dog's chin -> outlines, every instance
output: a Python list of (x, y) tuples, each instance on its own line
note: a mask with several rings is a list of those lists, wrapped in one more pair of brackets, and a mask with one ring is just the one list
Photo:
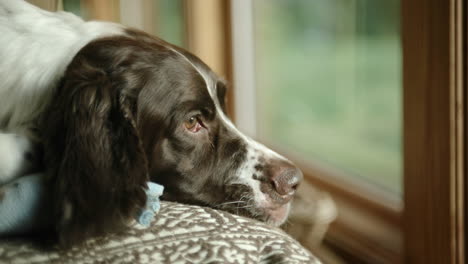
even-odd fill
[(270, 224), (275, 226), (279, 226), (283, 224), (287, 219), (289, 215), (290, 209), (290, 203), (288, 203), (278, 207), (272, 208), (265, 208), (264, 210), (267, 217), (267, 221), (266, 222)]

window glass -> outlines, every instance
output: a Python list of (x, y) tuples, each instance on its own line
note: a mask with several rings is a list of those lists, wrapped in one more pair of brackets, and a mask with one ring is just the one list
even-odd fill
[[(185, 46), (184, 35), (183, 0), (139, 0), (135, 1), (119, 0), (63, 0), (63, 9), (73, 13), (87, 20), (94, 19), (103, 20), (107, 20), (121, 23), (138, 21), (143, 29), (149, 33), (157, 36), (173, 44), (180, 46)], [(128, 13), (125, 8), (131, 9)], [(133, 17), (121, 17), (123, 16), (135, 16)]]
[(346, 175), (373, 183), (397, 194), (401, 193), (402, 165), (401, 137), (402, 125), (402, 93), (399, 0), (254, 0), (254, 30), (256, 62), (257, 113), (259, 139), (295, 153), (306, 159), (339, 169)]
[(158, 0), (156, 7), (156, 12), (158, 15), (156, 19), (157, 27), (157, 32), (155, 32), (156, 35), (173, 44), (180, 46), (185, 46), (185, 42), (184, 33), (185, 32), (183, 14), (183, 0)]

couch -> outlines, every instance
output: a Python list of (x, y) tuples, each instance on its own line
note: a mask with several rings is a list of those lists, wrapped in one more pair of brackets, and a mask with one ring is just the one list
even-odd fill
[(25, 238), (6, 238), (0, 239), (0, 263), (119, 263), (321, 263), (318, 259), (294, 239), (279, 228), (275, 228), (257, 221), (210, 208), (162, 201), (161, 210), (150, 227), (146, 228), (134, 223), (129, 229), (121, 233), (88, 241), (84, 245), (65, 251), (56, 248), (46, 249), (40, 247), (37, 243)]

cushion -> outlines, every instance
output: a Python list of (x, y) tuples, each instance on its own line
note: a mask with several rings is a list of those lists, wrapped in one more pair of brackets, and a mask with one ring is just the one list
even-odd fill
[(46, 250), (40, 249), (33, 243), (25, 239), (13, 238), (0, 240), (0, 262), (13, 263), (321, 263), (318, 259), (291, 237), (279, 229), (257, 221), (210, 208), (169, 202), (161, 202), (161, 209), (152, 225), (148, 228), (144, 228), (134, 222), (129, 229), (121, 233), (87, 241), (84, 245), (64, 251), (58, 249)]

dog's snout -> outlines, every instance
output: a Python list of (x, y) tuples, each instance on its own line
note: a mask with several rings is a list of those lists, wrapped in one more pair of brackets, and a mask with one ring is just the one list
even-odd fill
[(286, 198), (292, 198), (303, 177), (301, 170), (291, 164), (282, 162), (272, 168), (270, 180), (273, 186), (275, 191), (280, 195)]

